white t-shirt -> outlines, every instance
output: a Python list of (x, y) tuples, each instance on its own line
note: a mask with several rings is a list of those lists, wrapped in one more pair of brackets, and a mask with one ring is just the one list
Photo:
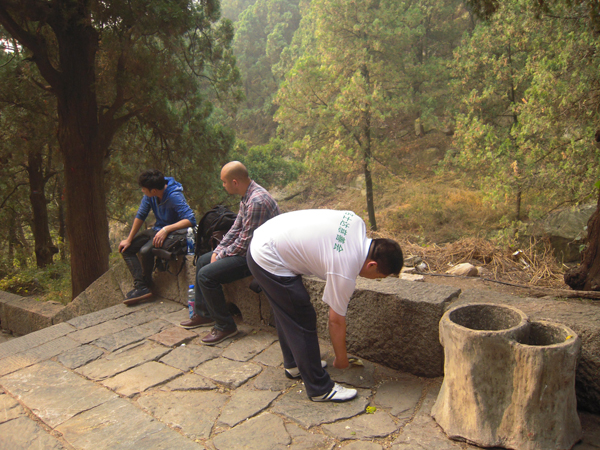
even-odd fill
[(250, 246), (252, 257), (261, 268), (277, 276), (314, 275), (326, 281), (323, 300), (337, 313), (345, 317), (350, 298), (355, 288), (355, 281), (366, 259), (371, 242), (366, 236), (366, 225), (362, 219), (350, 211), (318, 210), (302, 210), (279, 215), (271, 219), (255, 230)]

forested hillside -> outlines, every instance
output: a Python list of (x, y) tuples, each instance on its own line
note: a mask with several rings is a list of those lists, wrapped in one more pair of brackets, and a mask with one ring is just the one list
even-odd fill
[[(234, 158), (245, 162), (256, 181), (281, 194), (283, 208), (314, 207), (351, 208), (364, 217), (371, 229), (422, 244), (451, 242), (469, 236), (507, 241), (519, 238), (521, 226), (559, 208), (598, 201), (600, 153), (599, 3), (591, 1), (387, 0), (277, 0), (133, 1), (129, 7), (114, 0), (53, 13), (40, 1), (0, 0), (0, 79), (0, 221), (5, 231), (0, 238), (0, 287), (11, 285), (27, 270), (72, 262), (73, 295), (85, 288), (88, 279), (109, 265), (108, 223), (130, 224), (141, 197), (135, 176), (146, 167), (155, 167), (180, 180), (197, 217), (218, 202), (238, 203), (221, 190), (218, 171), (223, 163)], [(72, 90), (78, 74), (87, 74), (89, 82)]]

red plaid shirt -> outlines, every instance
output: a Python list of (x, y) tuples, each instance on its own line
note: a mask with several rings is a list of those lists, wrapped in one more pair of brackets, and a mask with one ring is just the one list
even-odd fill
[(239, 256), (245, 256), (255, 229), (271, 218), (280, 213), (277, 203), (269, 193), (263, 187), (252, 181), (241, 200), (238, 214), (236, 220), (231, 228), (214, 251), (217, 256), (217, 260), (226, 257), (238, 255)]

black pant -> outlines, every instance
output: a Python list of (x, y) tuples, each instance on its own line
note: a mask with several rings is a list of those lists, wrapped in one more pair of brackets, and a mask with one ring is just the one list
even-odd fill
[[(151, 286), (152, 278), (152, 273), (154, 265), (154, 256), (152, 253), (153, 244), (152, 243), (157, 231), (153, 229), (146, 229), (138, 233), (133, 239), (131, 244), (122, 254), (127, 266), (131, 273), (134, 279), (134, 288), (139, 289)], [(138, 252), (140, 256), (138, 260)]]
[(267, 296), (274, 313), (276, 326), (284, 361), (284, 368), (298, 368), (306, 388), (307, 396), (312, 397), (327, 394), (333, 387), (334, 383), (327, 372), (322, 368), (317, 331), (316, 313), (310, 301), (310, 296), (303, 284), (301, 276), (289, 277), (279, 277), (264, 270), (253, 260), (249, 249), (247, 255), (248, 267)]

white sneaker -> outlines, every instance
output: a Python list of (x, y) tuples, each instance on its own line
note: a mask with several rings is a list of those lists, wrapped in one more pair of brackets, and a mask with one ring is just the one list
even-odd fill
[[(295, 368), (285, 369), (285, 376), (290, 379), (295, 379), (300, 378), (300, 372), (298, 368), (294, 367)], [(323, 360), (321, 360), (321, 365), (322, 369), (327, 367), (327, 362)]]
[(330, 401), (333, 402), (343, 402), (351, 400), (355, 398), (357, 394), (357, 389), (352, 389), (346, 388), (337, 383), (335, 383), (331, 391), (326, 394), (322, 396), (310, 397), (311, 401), (322, 402)]

